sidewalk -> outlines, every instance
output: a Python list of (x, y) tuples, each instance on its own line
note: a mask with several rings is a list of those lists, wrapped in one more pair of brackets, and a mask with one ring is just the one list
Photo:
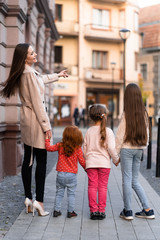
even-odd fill
[[(19, 216), (6, 235), (2, 240), (80, 240), (137, 240), (160, 240), (160, 198), (157, 194), (144, 178), (141, 174), (140, 177), (140, 181), (146, 192), (149, 199), (151, 208), (155, 210), (156, 219), (152, 220), (148, 220), (136, 218), (133, 221), (129, 222), (119, 218), (119, 213), (123, 208), (123, 204), (121, 182), (121, 173), (120, 166), (117, 167), (113, 166), (110, 175), (106, 213), (106, 219), (99, 221), (98, 220), (94, 221), (89, 219), (89, 212), (87, 192), (87, 176), (81, 166), (79, 166), (77, 191), (76, 196), (76, 211), (79, 215), (75, 218), (70, 219), (66, 218), (66, 211), (67, 207), (66, 194), (63, 203), (62, 216), (53, 219), (52, 214), (54, 205), (56, 172), (55, 167), (52, 170), (47, 177), (45, 191), (45, 201), (44, 203), (46, 211), (50, 211), (50, 215), (45, 217), (40, 217), (36, 215), (33, 218), (31, 214), (26, 214), (24, 209)], [(139, 201), (135, 195), (133, 195), (133, 212), (139, 211), (141, 208)], [(61, 131), (54, 133), (59, 136), (61, 135)]]

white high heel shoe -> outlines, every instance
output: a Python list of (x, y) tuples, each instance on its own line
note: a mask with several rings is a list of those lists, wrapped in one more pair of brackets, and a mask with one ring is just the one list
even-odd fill
[(33, 203), (33, 217), (34, 215), (35, 210), (37, 210), (39, 216), (45, 216), (49, 215), (49, 212), (43, 210), (43, 209), (39, 203), (37, 203), (39, 202), (35, 200)]
[(25, 198), (24, 205), (25, 203), (26, 209), (26, 213), (32, 213), (33, 211), (33, 205), (32, 201), (28, 198)]

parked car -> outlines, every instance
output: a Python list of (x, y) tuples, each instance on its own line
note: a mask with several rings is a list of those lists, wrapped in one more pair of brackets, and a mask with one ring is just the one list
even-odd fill
[(158, 121), (160, 117), (160, 115), (156, 115), (155, 118), (156, 124), (158, 124)]

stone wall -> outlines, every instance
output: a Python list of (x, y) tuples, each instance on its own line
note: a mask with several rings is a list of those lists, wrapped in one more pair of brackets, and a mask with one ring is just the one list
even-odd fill
[[(37, 58), (38, 60), (35, 69), (42, 73), (53, 73), (54, 53), (54, 42), (59, 38), (54, 22), (53, 10), (48, 7), (53, 6), (54, 0), (0, 0), (0, 82), (6, 81), (10, 69), (14, 48), (19, 43), (26, 42), (30, 43), (38, 54)], [(15, 175), (20, 172), (23, 154), (23, 144), (21, 143), (20, 120), (20, 106), (21, 106), (18, 95), (8, 99), (4, 99), (0, 96), (0, 181), (7, 175)], [(53, 90), (51, 86), (46, 92), (47, 105), (53, 103)], [(49, 106), (49, 110), (53, 108)]]

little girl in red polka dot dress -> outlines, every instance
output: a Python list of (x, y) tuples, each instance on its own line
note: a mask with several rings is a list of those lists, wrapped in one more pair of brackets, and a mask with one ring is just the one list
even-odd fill
[(46, 149), (46, 150), (51, 152), (58, 151), (58, 160), (56, 168), (57, 172), (56, 185), (56, 189), (55, 206), (54, 208), (53, 217), (57, 217), (61, 215), (61, 204), (64, 196), (65, 188), (67, 188), (68, 205), (68, 209), (67, 216), (69, 218), (77, 216), (77, 214), (75, 211), (75, 193), (77, 185), (77, 183), (78, 161), (85, 170), (85, 161), (83, 157), (82, 147), (83, 139), (82, 133), (77, 126), (69, 126), (64, 129), (62, 141), (54, 145), (50, 145), (50, 141), (46, 135), (46, 139), (45, 141)]

